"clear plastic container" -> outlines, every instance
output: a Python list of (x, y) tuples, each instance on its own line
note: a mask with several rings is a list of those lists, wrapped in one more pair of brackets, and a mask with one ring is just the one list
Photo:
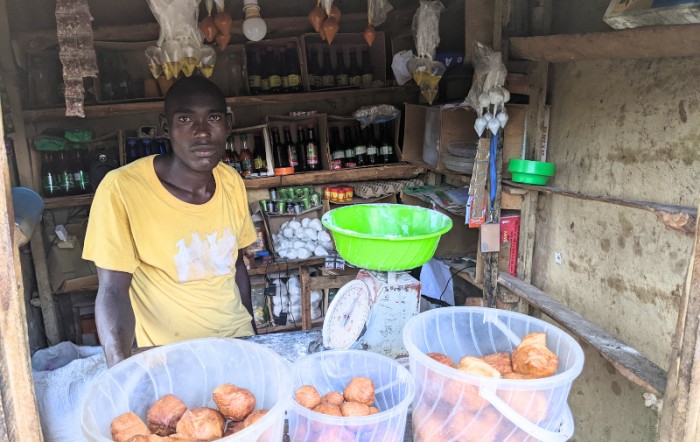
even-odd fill
[(415, 391), (414, 382), (408, 370), (393, 359), (372, 352), (353, 350), (340, 350), (316, 353), (298, 360), (292, 367), (292, 395), (302, 385), (313, 385), (322, 395), (334, 391), (341, 392), (354, 376), (363, 376), (372, 379), (375, 386), (375, 406), (381, 411), (376, 415), (360, 417), (339, 417), (322, 414), (305, 408), (292, 399), (288, 413), (290, 441), (299, 442), (324, 441), (403, 442), (407, 415)]
[[(481, 440), (558, 442), (568, 440), (573, 434), (573, 421), (567, 405), (567, 399), (573, 380), (583, 371), (584, 355), (580, 345), (569, 335), (549, 323), (524, 315), (502, 310), (477, 307), (452, 307), (436, 309), (416, 316), (407, 323), (403, 332), (404, 344), (410, 355), (410, 366), (416, 382), (416, 399), (413, 405), (413, 422), (416, 441), (445, 440), (462, 440), (470, 435), (481, 435)], [(546, 331), (548, 348), (558, 356), (559, 365), (556, 374), (544, 379), (522, 380), (495, 379), (474, 376), (446, 366), (428, 357), (427, 353), (436, 352), (448, 355), (456, 364), (465, 355), (479, 356), (500, 352), (512, 352), (525, 334)]]
[(450, 154), (463, 158), (467, 158), (471, 159), (475, 158), (478, 147), (479, 141), (478, 139), (474, 140), (455, 140), (445, 143), (445, 147)]
[(475, 160), (463, 158), (447, 154), (442, 154), (442, 161), (445, 167), (446, 168), (451, 171), (464, 174), (472, 174)]
[(441, 110), (439, 106), (426, 108), (424, 133), (423, 156), (423, 161), (433, 166), (437, 166), (439, 153), (441, 122)]
[(178, 396), (189, 408), (206, 407), (217, 408), (212, 399), (213, 390), (223, 383), (231, 383), (251, 391), (256, 396), (256, 410), (269, 409), (268, 413), (253, 425), (223, 440), (230, 441), (282, 441), (284, 427), (285, 411), (288, 405), (290, 387), (289, 374), (289, 364), (281, 356), (262, 345), (231, 338), (207, 338), (178, 343), (156, 348), (129, 358), (111, 368), (86, 391), (81, 413), (81, 427), (84, 437), (89, 441), (111, 442), (110, 427), (111, 421), (122, 413), (133, 412), (144, 418), (149, 407), (158, 399), (168, 393)]

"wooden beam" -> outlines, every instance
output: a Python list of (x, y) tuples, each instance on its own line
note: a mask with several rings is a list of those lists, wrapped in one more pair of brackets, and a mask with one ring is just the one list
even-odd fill
[(501, 286), (519, 297), (532, 306), (540, 310), (578, 338), (590, 345), (616, 368), (620, 374), (632, 382), (657, 396), (661, 397), (666, 389), (666, 373), (659, 367), (635, 349), (611, 335), (579, 314), (535, 287), (505, 272), (501, 272), (498, 281)]
[[(4, 143), (0, 143), (0, 209), (0, 263), (0, 401), (2, 405), (4, 433), (10, 441), (43, 441), (42, 436), (31, 371), (27, 324), (18, 247), (14, 243), (15, 228), (7, 154)], [(4, 1), (0, 0), (0, 10), (6, 10)], [(0, 125), (0, 140), (4, 135), (2, 125)], [(0, 109), (0, 122), (2, 113)]]
[(299, 269), (299, 276), (301, 292), (302, 330), (311, 330), (311, 301), (310, 303), (311, 290), (309, 286), (310, 275), (308, 266), (301, 266)]
[(659, 440), (673, 442), (685, 442), (696, 441), (700, 424), (700, 283), (700, 226), (696, 226), (694, 246), (690, 261), (684, 292), (674, 336), (666, 393), (664, 397), (661, 420), (659, 426)]
[(655, 214), (660, 222), (662, 222), (668, 229), (676, 230), (689, 235), (694, 234), (697, 223), (698, 210), (688, 207), (641, 201), (613, 197), (589, 195), (549, 186), (535, 186), (512, 182), (507, 182), (508, 186), (518, 187), (532, 191), (565, 196), (585, 200), (593, 201), (627, 207), (644, 210)]
[(605, 59), (629, 59), (696, 56), (700, 55), (700, 24), (652, 26), (606, 32), (583, 34), (551, 35), (511, 38), (510, 43), (511, 56), (516, 59), (521, 59), (546, 62), (566, 62), (576, 60)]

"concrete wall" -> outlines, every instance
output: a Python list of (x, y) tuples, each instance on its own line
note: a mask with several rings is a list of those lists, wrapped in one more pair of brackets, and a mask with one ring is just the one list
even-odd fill
[[(698, 176), (700, 161), (700, 86), (696, 83), (700, 69), (700, 58), (624, 60), (574, 62), (553, 65), (550, 74), (551, 123), (548, 159), (556, 163), (558, 170), (552, 185), (583, 193), (697, 207), (700, 190)], [(692, 237), (667, 229), (649, 212), (601, 203), (551, 195), (540, 197), (532, 283), (570, 306), (587, 318), (640, 351), (665, 370), (668, 366), (673, 332), (692, 246)], [(655, 439), (658, 415), (644, 407), (643, 390), (622, 377), (594, 351), (586, 348), (586, 364), (581, 377), (574, 383), (569, 401), (576, 419), (576, 441), (650, 441)], [(589, 2), (555, 2), (553, 30), (560, 33), (601, 31), (600, 20), (608, 2), (604, 0)], [(554, 252), (562, 252), (562, 264), (554, 264)]]

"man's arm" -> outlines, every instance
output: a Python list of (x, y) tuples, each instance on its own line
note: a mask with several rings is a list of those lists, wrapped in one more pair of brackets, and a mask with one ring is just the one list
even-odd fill
[(236, 271), (235, 281), (238, 287), (242, 303), (253, 318), (252, 323), (252, 327), (255, 334), (257, 333), (252, 305), (251, 294), (250, 280), (243, 258), (244, 250), (239, 248), (237, 260), (235, 265)]
[(108, 270), (97, 267), (99, 284), (95, 306), (95, 317), (98, 334), (102, 347), (105, 353), (107, 365), (110, 367), (130, 356), (135, 336), (135, 318), (129, 295), (129, 288), (131, 284), (132, 274), (123, 272)]

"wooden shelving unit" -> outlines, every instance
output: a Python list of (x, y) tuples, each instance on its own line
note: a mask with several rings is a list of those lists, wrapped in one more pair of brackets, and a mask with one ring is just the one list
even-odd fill
[[(225, 100), (228, 106), (236, 107), (270, 105), (309, 102), (357, 97), (374, 97), (378, 95), (389, 94), (399, 92), (416, 93), (418, 89), (410, 87), (383, 87), (375, 88), (306, 92), (288, 94), (264, 95), (230, 97)], [(85, 118), (104, 118), (143, 113), (163, 112), (163, 99), (154, 99), (156, 100), (90, 105), (85, 106)], [(65, 117), (65, 107), (25, 110), (23, 116), (25, 121), (33, 123), (71, 117)]]
[(566, 62), (576, 60), (607, 59), (628, 59), (695, 56), (700, 55), (700, 24), (689, 24), (670, 26), (652, 26), (597, 33), (510, 38), (510, 58), (542, 62)]
[(506, 186), (532, 191), (565, 196), (585, 200), (594, 201), (644, 210), (655, 214), (657, 217), (666, 227), (683, 232), (689, 235), (693, 235), (695, 231), (695, 226), (697, 222), (697, 209), (689, 207), (671, 205), (642, 201), (611, 197), (589, 195), (549, 186), (537, 186), (518, 183), (510, 181), (503, 181)]

